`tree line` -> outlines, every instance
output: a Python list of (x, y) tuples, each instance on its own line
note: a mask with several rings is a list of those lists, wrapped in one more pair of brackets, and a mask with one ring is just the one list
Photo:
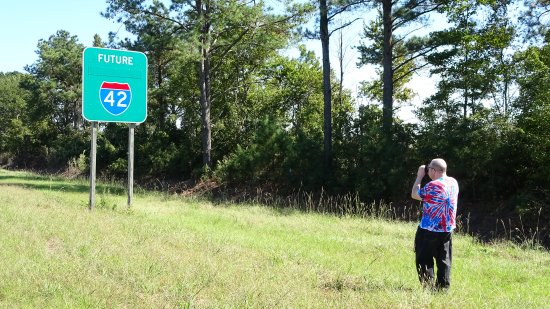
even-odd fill
[[(357, 193), (363, 201), (406, 201), (418, 164), (439, 156), (448, 160), (450, 174), (459, 179), (461, 203), (482, 205), (492, 211), (511, 211), (528, 216), (550, 214), (550, 51), (547, 14), (548, 2), (540, 0), (345, 0), (310, 2), (221, 1), (215, 0), (170, 1), (110, 0), (102, 15), (123, 24), (132, 37), (120, 39), (113, 33), (105, 40), (96, 35), (90, 46), (126, 49), (144, 52), (149, 60), (148, 119), (136, 128), (135, 178), (180, 180), (210, 178), (229, 185), (267, 186), (312, 192), (323, 190), (331, 195)], [(0, 72), (0, 164), (29, 169), (74, 169), (87, 174), (91, 125), (81, 117), (82, 50), (87, 47), (67, 31), (61, 30), (37, 44), (38, 61), (25, 67), (25, 72)], [(360, 104), (342, 84), (343, 74), (336, 76), (330, 62), (330, 39), (357, 21), (363, 17), (363, 36), (355, 44), (360, 56), (356, 65), (375, 65), (379, 79), (363, 82), (360, 91), (367, 104)], [(126, 177), (127, 125), (103, 123), (98, 136), (98, 172), (105, 177)], [(436, 82), (436, 91), (416, 108), (417, 123), (404, 123), (395, 112), (422, 90), (409, 87), (414, 74), (429, 74)], [(305, 38), (322, 40), (322, 55), (316, 55), (298, 43)], [(282, 51), (299, 45), (299, 56), (291, 57)], [(446, 22), (432, 23), (436, 16)]]

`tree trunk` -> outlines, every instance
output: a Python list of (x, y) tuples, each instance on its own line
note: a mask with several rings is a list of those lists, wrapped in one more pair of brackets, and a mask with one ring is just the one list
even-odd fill
[(344, 68), (344, 61), (345, 55), (342, 30), (343, 29), (339, 30), (338, 45), (338, 54), (339, 66), (340, 74), (338, 94), (338, 101), (340, 105), (343, 105), (343, 90)]
[(331, 103), (331, 93), (330, 70), (329, 47), (328, 18), (327, 0), (320, 0), (320, 37), (322, 45), (322, 55), (323, 77), (324, 116), (324, 156), (325, 176), (330, 176), (332, 164), (332, 126)]
[(200, 17), (204, 18), (203, 24), (201, 29), (200, 42), (199, 82), (200, 94), (201, 116), (201, 140), (203, 156), (203, 167), (212, 168), (211, 153), (211, 123), (210, 110), (211, 106), (210, 87), (210, 63), (209, 59), (210, 55), (208, 47), (209, 41), (210, 29), (209, 14), (208, 15), (209, 6), (207, 0), (204, 11), (203, 8), (202, 1), (197, 1), (197, 9)]
[(207, 60), (203, 58), (206, 52), (201, 46), (201, 52), (202, 56), (200, 62), (200, 94), (201, 116), (201, 135), (203, 158), (203, 166), (207, 167), (211, 167), (211, 130), (210, 107), (210, 103), (208, 99), (207, 82), (208, 69)]
[(384, 50), (383, 53), (383, 111), (382, 128), (387, 137), (390, 137), (393, 115), (393, 74), (392, 33), (393, 20), (392, 19), (392, 0), (383, 0), (383, 14), (384, 42), (383, 46)]
[[(166, 110), (164, 96), (163, 92), (160, 92), (158, 96), (157, 97), (158, 100), (160, 113), (159, 118), (159, 124), (161, 128), (165, 129), (166, 119)], [(156, 55), (156, 59), (157, 79), (157, 85), (158, 89), (162, 89), (163, 83), (163, 73), (162, 68), (161, 59), (160, 55)]]
[(465, 89), (464, 99), (463, 108), (463, 118), (466, 119), (467, 117), (468, 98), (468, 89)]

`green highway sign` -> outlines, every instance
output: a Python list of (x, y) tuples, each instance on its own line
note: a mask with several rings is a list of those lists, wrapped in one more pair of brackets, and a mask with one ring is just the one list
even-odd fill
[(144, 122), (147, 116), (147, 58), (145, 54), (138, 52), (90, 47), (83, 50), (82, 103), (82, 115), (87, 121), (106, 122), (139, 123)]

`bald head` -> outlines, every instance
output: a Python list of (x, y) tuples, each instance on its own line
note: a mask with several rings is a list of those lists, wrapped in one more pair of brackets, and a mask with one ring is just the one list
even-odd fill
[(445, 161), (444, 160), (440, 158), (436, 158), (431, 161), (430, 166), (437, 170), (438, 171), (444, 173), (442, 174), (446, 174), (447, 169), (447, 165)]

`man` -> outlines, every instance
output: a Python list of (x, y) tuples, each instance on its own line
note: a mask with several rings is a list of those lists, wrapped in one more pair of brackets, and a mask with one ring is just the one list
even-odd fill
[[(438, 158), (432, 160), (428, 166), (421, 165), (418, 169), (416, 179), (411, 192), (412, 198), (422, 201), (423, 208), (421, 221), (416, 233), (415, 240), (416, 266), (420, 282), (425, 286), (432, 287), (434, 276), (434, 258), (437, 266), (437, 276), (435, 284), (436, 289), (447, 289), (450, 285), (452, 254), (452, 232), (456, 225), (456, 214), (459, 188), (457, 182), (454, 178), (447, 176), (447, 163), (442, 159)], [(421, 181), (427, 172), (431, 181), (421, 188)]]

